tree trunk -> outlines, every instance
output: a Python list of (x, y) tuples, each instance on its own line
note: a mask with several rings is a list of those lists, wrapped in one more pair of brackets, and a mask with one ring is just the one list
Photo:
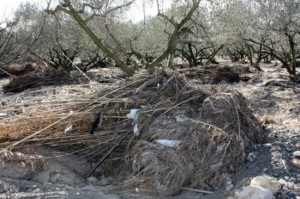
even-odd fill
[(223, 44), (221, 45), (220, 46), (220, 47), (211, 54), (207, 62), (208, 63), (212, 61), (217, 54), (224, 46)]
[(281, 56), (280, 54), (275, 52), (275, 50), (271, 47), (267, 45), (261, 43), (253, 40), (252, 39), (248, 39), (248, 41), (250, 41), (256, 44), (262, 45), (268, 49), (269, 50), (265, 52), (267, 53), (272, 57), (278, 60), (282, 63), (283, 67), (286, 68), (289, 74), (294, 75), (296, 74), (296, 59), (295, 44), (293, 40), (294, 39), (292, 35), (290, 35), (287, 33), (284, 34), (288, 37), (291, 50), (291, 57), (292, 61), (287, 60), (285, 57), (286, 56)]
[[(170, 53), (173, 53), (173, 50), (175, 53), (177, 43), (178, 41), (179, 32), (181, 29), (186, 23), (186, 22), (190, 20), (193, 14), (197, 9), (201, 0), (193, 0), (193, 3), (191, 8), (184, 18), (179, 22), (181, 23), (176, 23), (173, 19), (161, 13), (158, 13), (158, 15), (162, 17), (172, 24), (174, 26), (174, 30), (170, 37), (166, 50), (151, 64), (150, 63), (149, 68), (153, 68), (154, 67), (163, 61), (166, 57), (170, 55), (170, 57), (171, 57)], [(172, 60), (171, 60), (169, 58), (169, 61), (168, 66)]]
[(291, 51), (290, 54), (291, 52), (291, 62), (290, 64), (292, 75), (296, 75), (296, 67), (297, 63), (296, 58), (296, 51), (295, 47), (294, 36), (287, 33), (288, 34), (286, 34), (288, 38)]
[(109, 57), (113, 60), (114, 60), (117, 66), (119, 67), (130, 76), (134, 74), (134, 70), (130, 68), (114, 53), (108, 49), (91, 29), (87, 26), (87, 22), (83, 20), (81, 16), (79, 14), (71, 4), (69, 0), (64, 0), (64, 1), (66, 5), (69, 9), (69, 11), (61, 7), (58, 9), (53, 11), (47, 10), (47, 12), (51, 14), (55, 14), (56, 11), (62, 11), (71, 16), (80, 26), (87, 34), (100, 49)]

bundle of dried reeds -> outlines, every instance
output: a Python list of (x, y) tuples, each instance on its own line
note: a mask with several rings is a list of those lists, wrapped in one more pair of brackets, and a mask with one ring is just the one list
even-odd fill
[[(70, 88), (80, 93), (68, 99), (58, 100), (57, 98), (49, 99), (47, 103), (20, 104), (6, 107), (5, 112), (10, 113), (19, 112), (6, 118), (0, 119), (0, 130), (2, 151), (41, 144), (58, 148), (76, 154), (80, 157), (94, 158), (112, 151), (111, 146), (120, 146), (118, 152), (123, 156), (128, 155), (134, 176), (127, 184), (137, 186), (151, 193), (159, 193), (165, 195), (173, 194), (183, 186), (189, 184), (193, 186), (220, 186), (221, 172), (227, 172), (233, 170), (243, 162), (245, 148), (243, 144), (245, 139), (249, 139), (247, 147), (260, 140), (256, 139), (261, 130), (257, 125), (243, 98), (239, 93), (223, 94), (215, 97), (204, 89), (196, 89), (187, 83), (181, 75), (171, 72), (157, 71), (152, 74), (140, 73), (120, 83), (105, 88), (97, 85), (91, 86), (91, 90), (102, 89), (93, 94), (89, 90), (88, 95), (74, 87)], [(133, 109), (139, 110), (132, 121), (127, 114)], [(161, 140), (174, 141), (176, 147), (163, 145)], [(124, 136), (128, 136), (128, 130), (133, 132), (129, 138), (124, 140)], [(125, 141), (120, 145), (120, 140)]]

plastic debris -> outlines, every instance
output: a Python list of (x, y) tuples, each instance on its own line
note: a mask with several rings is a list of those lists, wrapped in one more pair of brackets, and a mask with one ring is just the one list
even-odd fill
[(127, 118), (135, 120), (138, 118), (139, 113), (140, 109), (131, 109), (129, 114), (126, 115)]
[(162, 139), (158, 139), (154, 141), (162, 145), (170, 147), (176, 147), (183, 142), (179, 141), (181, 140), (176, 140)]
[(138, 125), (137, 123), (140, 110), (141, 109), (131, 109), (129, 114), (126, 115), (127, 118), (132, 119), (133, 119), (132, 126), (134, 127), (133, 132), (135, 136), (139, 136), (139, 132)]

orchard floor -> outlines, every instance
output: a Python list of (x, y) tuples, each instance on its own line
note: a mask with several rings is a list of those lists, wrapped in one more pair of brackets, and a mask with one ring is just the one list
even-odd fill
[[(261, 121), (269, 133), (267, 143), (256, 146), (253, 152), (253, 160), (247, 162), (239, 168), (237, 172), (231, 176), (231, 183), (234, 186), (221, 187), (214, 191), (213, 194), (205, 195), (195, 192), (183, 190), (178, 195), (160, 198), (177, 199), (210, 199), (235, 198), (237, 194), (243, 187), (248, 186), (252, 178), (263, 174), (267, 174), (278, 179), (283, 179), (288, 183), (293, 183), (294, 187), (284, 187), (285, 191), (284, 195), (276, 198), (300, 198), (300, 168), (293, 167), (290, 163), (294, 151), (300, 151), (300, 84), (293, 84), (289, 83), (288, 73), (282, 67), (269, 64), (262, 64), (261, 67), (265, 72), (253, 72), (246, 75), (252, 78), (247, 82), (242, 82), (231, 84), (224, 84), (224, 88), (235, 89), (242, 93), (247, 100), (256, 117)], [(65, 156), (60, 152), (44, 146), (40, 146), (28, 149), (30, 153), (47, 157), (53, 157), (54, 154), (60, 154), (60, 157), (47, 159), (47, 169), (39, 172), (35, 172), (23, 171), (21, 167), (10, 165), (13, 169), (0, 171), (3, 177), (3, 172), (11, 172), (31, 174), (25, 179), (2, 177), (0, 179), (0, 198), (76, 198), (119, 199), (142, 198), (148, 199), (157, 198), (145, 195), (138, 192), (131, 193), (125, 190), (120, 190), (115, 186), (118, 182), (118, 172), (113, 169), (107, 172), (107, 168), (114, 168), (114, 163), (108, 163), (108, 166), (98, 169), (98, 172), (105, 174), (98, 178), (91, 177), (87, 179), (82, 175), (93, 166), (83, 159), (78, 159), (74, 156)], [(0, 102), (8, 104), (15, 102), (9, 100), (29, 100), (27, 99), (22, 99), (22, 93), (37, 91), (34, 89), (30, 89), (18, 94), (0, 94)], [(70, 86), (61, 86), (62, 91), (69, 93), (73, 92)], [(50, 98), (53, 92), (42, 92), (41, 98)], [(92, 91), (87, 89), (82, 91), (85, 95)], [(0, 83), (2, 85), (8, 80), (1, 78)], [(234, 65), (225, 62), (221, 64)]]

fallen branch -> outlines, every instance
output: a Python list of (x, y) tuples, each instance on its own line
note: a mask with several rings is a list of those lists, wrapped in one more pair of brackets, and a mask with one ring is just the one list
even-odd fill
[(77, 65), (73, 63), (71, 59), (64, 54), (63, 55), (69, 62), (70, 60), (70, 62), (80, 73), (81, 74), (85, 76), (91, 83), (92, 81), (81, 69), (77, 66), (75, 66)]
[(104, 99), (108, 96), (118, 91), (125, 89), (125, 88), (137, 83), (140, 82), (144, 81), (144, 79), (139, 79), (139, 80), (132, 82), (122, 87), (120, 87), (102, 96), (101, 98), (97, 99), (94, 100), (81, 108), (80, 108), (64, 117), (63, 117), (50, 125), (49, 125), (42, 129), (30, 135), (29, 135), (22, 139), (13, 143), (5, 148), (4, 148), (0, 150), (0, 154), (7, 151), (11, 151), (13, 148), (36, 136), (41, 134), (42, 133), (58, 124), (63, 121), (69, 118), (75, 114), (78, 113), (92, 105), (98, 102), (99, 100)]
[(91, 176), (98, 167), (103, 163), (105, 159), (109, 157), (109, 156), (114, 150), (120, 146), (120, 145), (128, 136), (132, 131), (130, 130), (121, 138), (120, 139), (117, 143), (116, 143), (110, 147), (110, 148), (102, 157), (96, 164), (86, 175), (87, 178)]
[(190, 188), (183, 187), (182, 190), (193, 191), (194, 192), (206, 194), (213, 194), (213, 192), (209, 191), (202, 190)]

